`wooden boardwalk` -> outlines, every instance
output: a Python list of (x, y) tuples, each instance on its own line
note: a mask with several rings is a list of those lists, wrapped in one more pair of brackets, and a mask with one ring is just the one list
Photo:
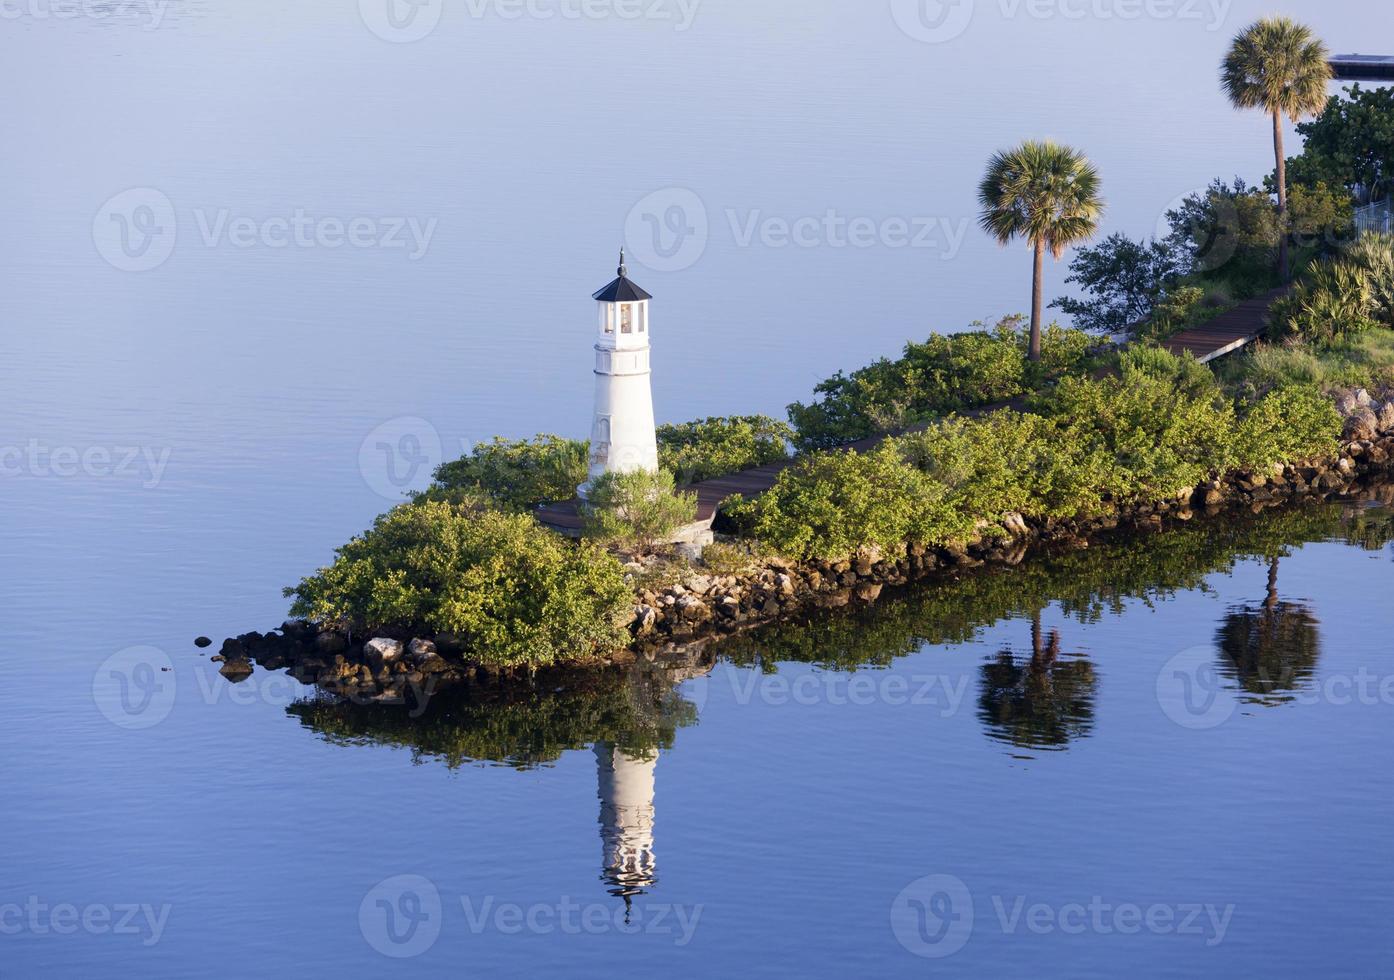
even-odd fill
[(1243, 347), (1258, 337), (1265, 330), (1267, 314), (1273, 302), (1286, 292), (1286, 286), (1240, 303), (1231, 310), (1200, 326), (1179, 333), (1163, 343), (1163, 347), (1175, 354), (1190, 353), (1201, 363), (1207, 363)]
[[(1233, 309), (1199, 327), (1179, 333), (1162, 345), (1174, 353), (1190, 352), (1203, 364), (1246, 346), (1264, 331), (1268, 309), (1274, 301), (1287, 290), (1283, 287), (1239, 304)], [(785, 460), (682, 487), (697, 494), (698, 522), (710, 522), (722, 501), (735, 494), (756, 495), (772, 488), (781, 472), (796, 461), (797, 456)], [(583, 526), (575, 500), (539, 507), (536, 515), (543, 523), (561, 530), (575, 532)], [(964, 417), (983, 415), (1002, 408), (1021, 408), (1025, 399), (1016, 399), (955, 413)], [(885, 435), (877, 435), (847, 445), (843, 448), (863, 451), (874, 447), (884, 439)], [(911, 432), (926, 427), (927, 423), (904, 431)]]

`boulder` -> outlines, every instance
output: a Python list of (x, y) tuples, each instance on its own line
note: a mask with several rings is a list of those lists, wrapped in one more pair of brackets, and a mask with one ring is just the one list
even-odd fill
[(375, 671), (380, 671), (385, 666), (398, 660), (403, 655), (405, 648), (402, 642), (394, 639), (379, 637), (367, 641), (363, 647), (364, 661)]
[(1367, 407), (1358, 407), (1347, 417), (1342, 436), (1349, 441), (1373, 440), (1378, 437), (1379, 420), (1373, 411)]
[(1384, 403), (1377, 414), (1377, 421), (1380, 432), (1384, 434), (1394, 434), (1394, 399)]
[(330, 656), (342, 653), (347, 650), (348, 644), (347, 637), (342, 633), (335, 631), (326, 631), (318, 634), (314, 641), (314, 648), (317, 653)]
[(422, 638), (413, 638), (407, 646), (407, 652), (414, 657), (438, 654), (438, 650), (434, 641)]

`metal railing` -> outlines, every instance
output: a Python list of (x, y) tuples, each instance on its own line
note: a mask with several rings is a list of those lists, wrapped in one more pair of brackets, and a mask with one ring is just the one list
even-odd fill
[(1376, 202), (1357, 209), (1354, 216), (1354, 222), (1357, 234), (1376, 233), (1382, 232), (1387, 234), (1394, 233), (1394, 210), (1391, 210), (1391, 201), (1387, 199), (1380, 202)]

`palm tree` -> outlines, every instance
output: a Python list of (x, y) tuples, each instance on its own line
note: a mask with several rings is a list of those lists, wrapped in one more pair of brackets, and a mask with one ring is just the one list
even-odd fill
[(1272, 117), (1277, 189), (1279, 205), (1279, 272), (1283, 282), (1290, 280), (1288, 248), (1288, 202), (1282, 120), (1285, 115), (1294, 122), (1322, 111), (1328, 100), (1327, 86), (1333, 76), (1327, 48), (1307, 27), (1285, 17), (1271, 17), (1258, 20), (1235, 37), (1221, 68), (1222, 84), (1232, 104), (1241, 109), (1260, 108)]
[(1048, 141), (1027, 141), (1013, 149), (994, 154), (979, 189), (981, 227), (1005, 246), (1017, 237), (1025, 237), (1034, 249), (1033, 290), (1029, 357), (1033, 361), (1040, 361), (1044, 255), (1047, 247), (1058, 261), (1066, 248), (1094, 236), (1104, 205), (1098, 194), (1099, 176), (1092, 164), (1078, 150)]

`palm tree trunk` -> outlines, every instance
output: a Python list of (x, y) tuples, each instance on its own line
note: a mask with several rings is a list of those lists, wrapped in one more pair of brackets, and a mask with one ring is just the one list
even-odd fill
[(1286, 283), (1290, 280), (1288, 233), (1288, 198), (1286, 182), (1286, 167), (1281, 113), (1276, 111), (1273, 115), (1273, 138), (1276, 163), (1276, 178), (1279, 207), (1279, 270), (1281, 282)]
[(1038, 240), (1034, 246), (1034, 260), (1031, 321), (1030, 325), (1029, 360), (1038, 363), (1041, 359), (1041, 327), (1043, 296), (1044, 240)]

